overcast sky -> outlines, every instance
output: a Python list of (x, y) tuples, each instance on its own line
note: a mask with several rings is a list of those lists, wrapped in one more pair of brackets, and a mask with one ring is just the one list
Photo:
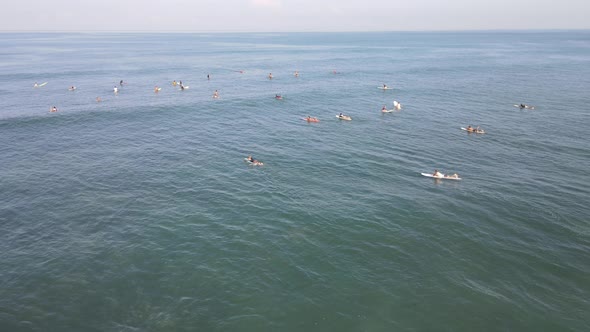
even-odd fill
[(0, 31), (180, 31), (213, 32), (235, 31), (254, 32), (315, 31), (372, 31), (530, 29), (590, 29), (590, 0), (357, 0), (159, 0), (90, 0), (86, 1), (58, 0), (26, 0), (14, 1), (6, 0), (0, 10)]

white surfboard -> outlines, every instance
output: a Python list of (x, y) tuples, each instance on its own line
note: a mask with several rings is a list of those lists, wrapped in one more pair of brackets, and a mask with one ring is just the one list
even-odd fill
[(461, 180), (461, 178), (450, 177), (444, 176), (439, 177), (437, 176), (433, 176), (432, 174), (428, 173), (421, 173), (421, 175), (427, 177), (437, 179), (454, 180)]
[(39, 84), (33, 87), (41, 87), (45, 86), (48, 82), (44, 82), (44, 83)]
[(342, 116), (336, 115), (336, 119), (337, 118), (341, 120), (351, 121), (353, 119), (349, 116), (344, 115)]
[(386, 90), (390, 90), (394, 89), (390, 87), (385, 87), (382, 86), (378, 87), (378, 89)]

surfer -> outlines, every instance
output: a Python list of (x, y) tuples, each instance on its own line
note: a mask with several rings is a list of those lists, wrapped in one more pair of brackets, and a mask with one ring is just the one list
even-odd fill
[(280, 100), (282, 99), (282, 96), (278, 94), (276, 94), (275, 97), (275, 99)]
[(102, 101), (100, 97), (96, 97), (96, 102), (101, 102)]
[(435, 177), (443, 177), (445, 176), (436, 169), (435, 170), (432, 176)]
[(39, 86), (37, 82), (34, 83), (34, 88), (37, 88)]
[(160, 89), (158, 86), (155, 86), (154, 91), (156, 93), (158, 93)]
[(272, 80), (273, 78), (273, 76), (271, 72), (270, 74), (269, 72), (268, 79)]
[(294, 75), (295, 77), (299, 77), (299, 75), (298, 71), (295, 71)]
[(211, 75), (207, 74), (207, 80), (210, 80), (210, 76)]
[(383, 84), (383, 89), (388, 89), (387, 85), (385, 84)]
[(177, 84), (178, 83), (174, 80), (172, 83), (173, 86), (176, 86)]
[(59, 110), (55, 107), (57, 106), (53, 106), (50, 111), (51, 112), (56, 112)]
[(77, 90), (76, 89), (76, 87), (74, 86), (72, 86), (68, 89), (71, 91)]
[(217, 99), (218, 97), (219, 99), (219, 95), (218, 90), (215, 90), (213, 96), (213, 98)]
[(114, 86), (113, 90), (116, 95), (118, 92), (118, 90), (117, 86)]
[(124, 83), (123, 80), (120, 80), (119, 84), (121, 85), (119, 86), (123, 86)]
[(399, 110), (401, 109), (401, 103), (400, 103), (395, 100), (394, 99), (393, 104), (394, 109)]
[(387, 112), (387, 108), (384, 104), (381, 111), (383, 112)]

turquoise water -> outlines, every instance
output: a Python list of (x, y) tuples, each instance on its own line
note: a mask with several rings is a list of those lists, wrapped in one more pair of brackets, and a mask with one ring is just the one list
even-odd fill
[[(586, 331), (590, 329), (590, 216), (587, 166), (590, 162), (588, 107), (590, 86), (590, 31), (572, 32), (258, 34), (0, 34), (0, 331)], [(463, 181), (434, 181), (418, 174), (435, 170), (462, 175)], [(400, 112), (381, 114), (380, 108), (396, 99), (404, 106)], [(488, 133), (474, 136), (459, 129), (468, 125), (480, 125)], [(248, 166), (242, 159), (250, 154), (266, 163), (261, 167)], [(169, 83), (180, 80), (191, 88), (182, 92)], [(521, 102), (535, 106), (535, 110), (521, 110), (512, 106)], [(120, 80), (127, 82), (116, 96), (111, 90)], [(334, 118), (340, 111), (353, 117), (350, 122)], [(319, 117), (319, 124), (301, 121), (307, 115)], [(388, 92), (376, 88), (384, 83), (394, 88)], [(34, 89), (32, 84), (48, 81), (46, 86)]]

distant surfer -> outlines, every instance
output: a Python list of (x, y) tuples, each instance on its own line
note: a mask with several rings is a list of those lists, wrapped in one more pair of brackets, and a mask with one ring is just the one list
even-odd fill
[(120, 80), (120, 86), (123, 86), (124, 83), (123, 80)]
[(434, 171), (432, 176), (435, 177), (439, 177), (437, 178), (443, 177), (445, 176), (436, 169), (434, 170), (436, 171)]
[(272, 80), (273, 78), (273, 76), (271, 72), (270, 74), (269, 72), (268, 79)]
[(388, 89), (387, 85), (385, 84), (383, 84), (383, 89)]
[(96, 102), (101, 102), (102, 101), (100, 97), (96, 97)]
[(178, 83), (174, 80), (172, 83), (173, 86), (176, 86), (177, 84)]
[(53, 106), (50, 111), (51, 112), (57, 112), (58, 110), (56, 106)]
[(118, 90), (117, 86), (114, 86), (113, 90), (116, 95), (118, 92)]
[(36, 81), (34, 84), (34, 88), (40, 87), (39, 86), (37, 82)]
[(69, 89), (69, 91), (73, 91), (77, 89), (76, 88), (75, 86), (71, 86)]
[(383, 112), (387, 112), (388, 111), (386, 106), (384, 104), (381, 111)]
[(218, 90), (215, 90), (213, 96), (214, 99), (218, 99), (219, 97), (219, 95)]
[(401, 103), (400, 103), (395, 100), (394, 99), (393, 104), (394, 109), (399, 110), (401, 109)]
[(299, 75), (298, 71), (295, 71), (294, 75), (295, 77), (299, 77)]
[(275, 97), (275, 99), (280, 100), (282, 99), (282, 96), (278, 94), (276, 94)]
[(157, 86), (155, 86), (154, 91), (156, 93), (158, 93), (160, 90), (161, 89)]
[(211, 75), (207, 74), (207, 80), (210, 80), (210, 76)]

